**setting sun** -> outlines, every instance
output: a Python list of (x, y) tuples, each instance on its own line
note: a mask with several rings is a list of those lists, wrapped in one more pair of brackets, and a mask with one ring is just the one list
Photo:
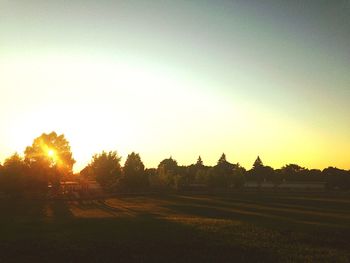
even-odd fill
[(56, 157), (55, 156), (55, 152), (51, 149), (49, 149), (48, 152), (48, 156), (52, 158)]

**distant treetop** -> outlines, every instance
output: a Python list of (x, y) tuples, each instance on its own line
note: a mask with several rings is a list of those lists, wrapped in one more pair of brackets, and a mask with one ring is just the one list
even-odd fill
[(259, 156), (258, 156), (253, 165), (253, 168), (263, 167), (264, 166), (262, 161), (261, 160)]
[(201, 156), (199, 156), (196, 163), (196, 166), (203, 166), (203, 162)]
[(218, 162), (218, 164), (222, 164), (227, 162), (226, 157), (227, 156), (223, 153), (219, 159)]

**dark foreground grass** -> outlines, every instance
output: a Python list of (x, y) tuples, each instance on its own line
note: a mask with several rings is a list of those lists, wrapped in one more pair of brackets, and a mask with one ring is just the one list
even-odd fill
[(350, 262), (350, 195), (318, 194), (234, 193), (227, 195), (180, 195), (127, 197), (123, 196), (102, 200), (78, 202), (26, 200), (9, 201), (2, 200), (1, 205), (0, 232), (0, 262)]

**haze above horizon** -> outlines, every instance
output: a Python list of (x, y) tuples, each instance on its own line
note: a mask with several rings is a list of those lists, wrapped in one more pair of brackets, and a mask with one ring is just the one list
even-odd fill
[(147, 167), (155, 167), (163, 159), (172, 156), (181, 164), (194, 163), (200, 154), (205, 164), (213, 165), (224, 151), (229, 161), (238, 162), (249, 169), (258, 154), (266, 164), (277, 168), (291, 162), (310, 168), (324, 168), (329, 166), (350, 169), (350, 106), (350, 0), (330, 1), (210, 1), (160, 1), (58, 1), (48, 0), (0, 1), (0, 161), (17, 151), (21, 153), (39, 135), (53, 131), (66, 134), (77, 162), (75, 170), (82, 169), (90, 160), (92, 155), (103, 150), (117, 150), (124, 160), (131, 151), (139, 152)]

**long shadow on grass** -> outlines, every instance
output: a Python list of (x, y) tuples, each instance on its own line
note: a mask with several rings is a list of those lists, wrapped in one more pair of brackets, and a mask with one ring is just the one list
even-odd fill
[[(13, 232), (12, 237), (0, 236), (0, 262), (106, 262), (273, 262), (277, 259), (263, 249), (243, 247), (229, 243), (219, 237), (204, 235), (196, 228), (178, 223), (160, 219), (151, 214), (140, 214), (134, 217), (114, 218), (76, 218), (70, 215), (67, 220), (53, 220), (47, 222), (43, 225), (22, 229), (21, 233)], [(59, 202), (55, 204), (59, 218), (67, 219), (65, 210), (69, 205)]]
[(288, 204), (284, 204), (275, 205), (274, 203), (258, 201), (250, 202), (243, 199), (238, 199), (198, 198), (196, 199), (192, 197), (186, 200), (186, 197), (181, 196), (177, 203), (175, 200), (175, 207), (186, 205), (194, 206), (194, 208), (185, 208), (186, 212), (196, 211), (201, 209), (206, 212), (205, 216), (216, 216), (228, 218), (232, 215), (236, 217), (236, 214), (242, 214), (250, 216), (262, 217), (288, 221), (297, 223), (301, 223), (308, 225), (315, 225), (329, 227), (350, 229), (349, 218), (350, 220), (350, 214), (345, 212), (342, 213), (325, 211), (320, 206), (318, 210), (308, 209), (304, 207), (293, 207)]
[(115, 216), (122, 213), (123, 211), (122, 209), (111, 206), (106, 203), (105, 200), (101, 199), (97, 200), (87, 200), (89, 201), (83, 200), (77, 201), (75, 204), (76, 207), (82, 210), (86, 210), (85, 211), (93, 209), (97, 210), (101, 210), (113, 216)]
[(297, 230), (313, 230), (331, 233), (344, 233), (348, 234), (350, 229), (349, 223), (345, 220), (334, 220), (334, 218), (330, 218), (304, 214), (291, 211), (281, 210), (272, 210), (267, 207), (256, 207), (246, 206), (243, 204), (227, 203), (223, 204), (219, 202), (215, 203), (213, 200), (197, 199), (185, 200), (181, 198), (173, 197), (169, 197), (170, 203), (164, 206), (165, 208), (170, 209), (177, 213), (197, 216), (205, 218), (224, 219), (228, 219), (237, 220), (275, 229), (280, 230), (282, 229), (290, 231)]

